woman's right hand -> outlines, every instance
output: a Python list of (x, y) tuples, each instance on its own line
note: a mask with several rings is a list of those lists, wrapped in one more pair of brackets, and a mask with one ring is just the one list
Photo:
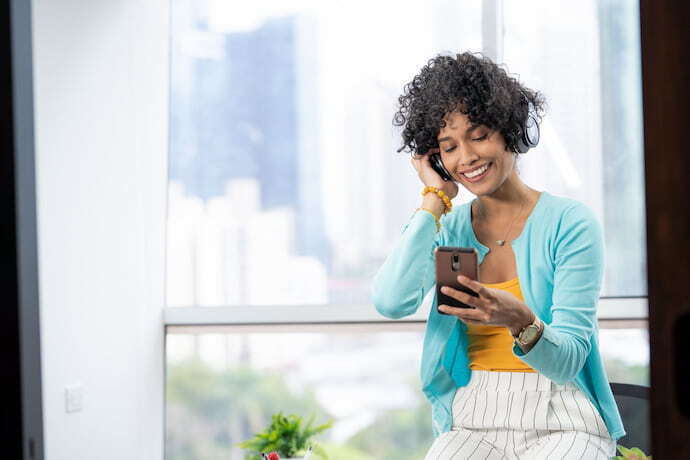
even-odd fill
[(444, 191), (444, 192), (451, 200), (457, 196), (459, 190), (457, 184), (453, 181), (444, 181), (442, 177), (432, 168), (430, 161), (430, 154), (440, 152), (440, 148), (432, 148), (423, 155), (413, 154), (411, 158), (411, 163), (416, 170), (420, 179), (425, 186), (432, 186)]

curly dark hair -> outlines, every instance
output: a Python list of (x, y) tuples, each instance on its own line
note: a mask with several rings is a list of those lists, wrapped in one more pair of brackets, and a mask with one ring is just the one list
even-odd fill
[(438, 147), (437, 137), (439, 132), (446, 124), (444, 118), (448, 113), (457, 110), (468, 116), (471, 123), (484, 125), (493, 130), (499, 130), (506, 141), (506, 149), (517, 153), (517, 139), (521, 134), (523, 123), (527, 116), (528, 102), (532, 103), (539, 122), (546, 104), (543, 95), (520, 84), (516, 79), (509, 76), (505, 70), (480, 53), (465, 52), (454, 56), (438, 55), (430, 60), (404, 89), (404, 94), (397, 98), (401, 109), (396, 112), (392, 122), (396, 126), (404, 126), (402, 133), (403, 145), (398, 152), (406, 148), (411, 152), (426, 153), (431, 147)]

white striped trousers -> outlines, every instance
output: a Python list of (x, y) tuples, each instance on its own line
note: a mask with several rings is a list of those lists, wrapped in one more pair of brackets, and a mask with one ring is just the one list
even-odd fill
[(573, 383), (558, 385), (540, 373), (504, 372), (472, 370), (469, 384), (457, 389), (453, 403), (453, 425), (450, 431), (438, 436), (426, 454), (425, 460), (490, 459), (607, 459), (616, 455), (616, 442), (612, 439), (598, 411), (583, 392)]

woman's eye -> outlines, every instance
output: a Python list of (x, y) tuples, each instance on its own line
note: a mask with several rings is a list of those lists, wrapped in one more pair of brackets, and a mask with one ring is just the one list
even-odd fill
[[(488, 133), (487, 133), (482, 136), (478, 138), (475, 138), (472, 140), (476, 141), (480, 141), (484, 140), (488, 137)], [(455, 150), (456, 146), (454, 146), (444, 151), (447, 153), (448, 153), (454, 150)]]

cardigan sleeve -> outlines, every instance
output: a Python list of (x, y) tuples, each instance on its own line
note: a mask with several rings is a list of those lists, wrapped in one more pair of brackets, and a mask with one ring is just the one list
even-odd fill
[(530, 366), (555, 382), (561, 384), (572, 380), (582, 369), (591, 349), (591, 337), (597, 326), (597, 307), (604, 271), (604, 246), (601, 226), (591, 210), (581, 202), (563, 212), (556, 233), (553, 258), (555, 264), (553, 292), (551, 309), (552, 319), (549, 324), (544, 323), (544, 329), (540, 338), (528, 352), (524, 353), (515, 342), (513, 348), (513, 353)]
[(441, 217), (442, 229), (437, 233), (435, 219), (428, 211), (416, 211), (402, 229), (400, 237), (393, 249), (375, 275), (371, 288), (371, 298), (377, 310), (381, 315), (393, 319), (398, 319), (415, 313), (421, 304), (426, 294), (435, 283), (435, 268), (434, 249), (441, 244), (444, 227), (443, 223), (447, 214)]

